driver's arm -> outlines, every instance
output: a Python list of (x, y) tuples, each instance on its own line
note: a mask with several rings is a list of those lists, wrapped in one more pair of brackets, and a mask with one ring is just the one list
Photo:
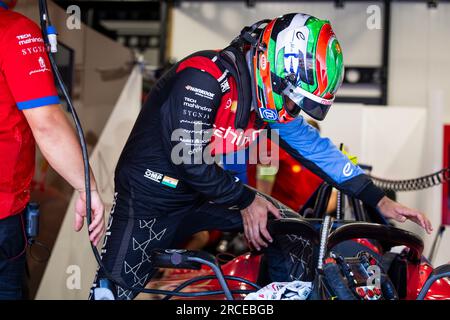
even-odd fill
[(288, 123), (274, 123), (270, 125), (273, 135), (279, 134), (279, 140), (280, 146), (301, 163), (310, 170), (332, 185), (346, 193), (359, 199), (370, 206), (375, 207), (384, 196), (384, 191), (374, 185), (371, 179), (357, 166), (353, 165), (345, 155), (339, 151), (333, 143), (327, 138), (321, 137), (318, 131), (307, 123), (302, 117), (298, 118)]

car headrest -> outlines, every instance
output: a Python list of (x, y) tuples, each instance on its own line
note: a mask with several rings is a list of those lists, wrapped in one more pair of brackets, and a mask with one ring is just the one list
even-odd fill
[(272, 236), (291, 234), (297, 234), (301, 236), (310, 240), (314, 245), (319, 244), (320, 238), (319, 233), (315, 229), (313, 225), (307, 221), (300, 218), (280, 218), (282, 219), (270, 220), (268, 222), (268, 229)]
[(343, 241), (360, 238), (373, 239), (378, 240), (383, 246), (387, 250), (395, 246), (406, 245), (410, 250), (412, 259), (419, 261), (423, 252), (424, 244), (421, 238), (414, 234), (408, 231), (394, 227), (385, 225), (370, 223), (356, 222), (352, 223), (346, 224), (338, 228), (329, 235), (328, 242), (328, 249), (330, 250), (335, 246)]

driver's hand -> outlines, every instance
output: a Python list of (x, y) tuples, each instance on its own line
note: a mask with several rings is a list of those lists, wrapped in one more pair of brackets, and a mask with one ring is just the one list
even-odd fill
[[(89, 235), (90, 241), (92, 241), (94, 245), (97, 245), (101, 238), (103, 234), (105, 229), (104, 218), (104, 205), (97, 191), (91, 191), (92, 220), (89, 229)], [(79, 192), (79, 197), (76, 201), (75, 206), (75, 224), (74, 228), (77, 232), (81, 230), (83, 226), (86, 215), (86, 195), (85, 191)]]
[(411, 209), (400, 204), (384, 196), (380, 201), (377, 206), (380, 211), (386, 218), (393, 219), (399, 222), (404, 222), (408, 219), (414, 222), (424, 228), (429, 235), (433, 229), (431, 223), (422, 213), (415, 209)]
[(267, 241), (272, 242), (273, 240), (267, 229), (268, 212), (270, 212), (277, 218), (281, 218), (281, 215), (278, 209), (270, 202), (261, 196), (257, 195), (252, 203), (245, 209), (241, 210), (241, 214), (243, 218), (243, 222), (245, 235), (250, 245), (259, 251), (263, 247), (268, 247)]

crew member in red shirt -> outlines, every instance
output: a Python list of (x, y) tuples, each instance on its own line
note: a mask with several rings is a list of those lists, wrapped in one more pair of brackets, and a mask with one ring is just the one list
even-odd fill
[[(9, 10), (17, 1), (0, 0), (0, 299), (22, 299), (22, 286), (25, 267), (25, 258), (26, 238), (24, 222), (24, 213), (30, 198), (30, 184), (34, 174), (35, 160), (35, 140), (51, 166), (75, 188), (80, 192), (76, 204), (75, 227), (77, 231), (82, 228), (85, 214), (85, 197), (83, 164), (80, 146), (73, 129), (59, 105), (59, 101), (45, 45), (40, 30), (36, 24), (22, 15)], [(91, 233), (90, 240), (97, 244), (103, 232), (104, 225), (103, 216), (104, 206), (97, 192), (94, 177), (91, 183), (94, 220), (90, 227)]]

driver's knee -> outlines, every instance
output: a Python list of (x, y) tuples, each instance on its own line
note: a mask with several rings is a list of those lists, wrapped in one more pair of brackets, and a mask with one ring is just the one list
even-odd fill
[(296, 280), (305, 281), (312, 281), (314, 274), (314, 250), (310, 241), (297, 235), (286, 235), (275, 236), (274, 241), (265, 251), (265, 258), (267, 262), (268, 274), (271, 282), (288, 282)]

